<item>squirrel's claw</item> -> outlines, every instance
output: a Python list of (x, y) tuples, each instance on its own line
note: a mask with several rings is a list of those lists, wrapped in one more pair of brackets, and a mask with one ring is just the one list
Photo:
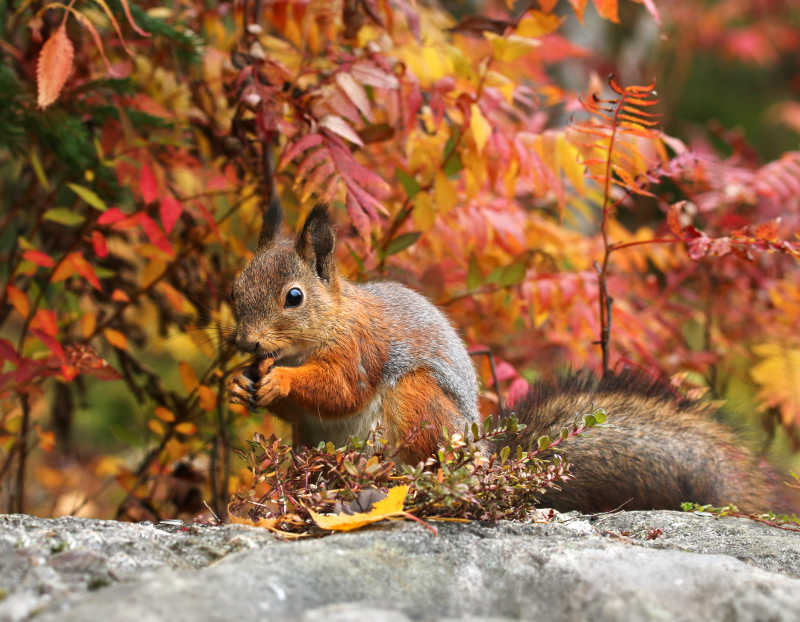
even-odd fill
[(253, 395), (253, 401), (256, 406), (267, 406), (275, 400), (279, 398), (287, 396), (290, 390), (289, 376), (285, 369), (273, 368), (269, 373), (261, 378), (255, 388)]

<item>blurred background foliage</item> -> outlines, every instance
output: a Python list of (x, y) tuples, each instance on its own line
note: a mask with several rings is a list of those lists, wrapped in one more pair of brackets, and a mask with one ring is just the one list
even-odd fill
[[(339, 257), (344, 273), (357, 280), (394, 277), (427, 294), (450, 314), (471, 346), (492, 348), (503, 390), (511, 402), (531, 381), (569, 367), (602, 368), (598, 298), (606, 288), (614, 300), (609, 347), (610, 366), (631, 365), (671, 377), (680, 390), (726, 401), (730, 419), (769, 458), (787, 465), (800, 444), (800, 281), (793, 235), (800, 229), (800, 7), (791, 0), (648, 1), (428, 2), (360, 0), (245, 0), (238, 2), (79, 0), (69, 5), (0, 0), (0, 509), (49, 515), (76, 514), (139, 520), (224, 512), (229, 495), (250, 477), (234, 450), (255, 432), (289, 434), (288, 426), (266, 414), (228, 408), (223, 392), (228, 374), (245, 360), (226, 343), (233, 323), (226, 297), (234, 276), (255, 246), (262, 206), (277, 194), (292, 228), (318, 199), (332, 201), (339, 224)], [(607, 153), (611, 126), (584, 109), (593, 92), (613, 98), (605, 79), (610, 73), (623, 85), (656, 83), (660, 126), (624, 142), (628, 151)], [(609, 191), (590, 177), (594, 158), (617, 158)], [(485, 385), (483, 412), (497, 408), (487, 361), (475, 358)], [(594, 269), (611, 244), (619, 244), (608, 262), (607, 282)], [(43, 62), (42, 49), (52, 39), (55, 60)], [(575, 128), (589, 118), (599, 139)], [(43, 106), (42, 88), (56, 91)]]

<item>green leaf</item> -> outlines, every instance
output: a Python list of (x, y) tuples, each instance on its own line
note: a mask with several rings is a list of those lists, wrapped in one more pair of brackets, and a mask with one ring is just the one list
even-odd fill
[(537, 446), (539, 451), (543, 451), (547, 449), (551, 444), (551, 440), (549, 436), (543, 435), (538, 438), (537, 442)]
[(474, 254), (471, 253), (470, 255), (466, 280), (466, 285), (468, 290), (473, 290), (478, 288), (483, 282), (483, 275), (478, 264), (477, 259)]
[(479, 427), (477, 423), (473, 422), (471, 427), (472, 433), (472, 440), (477, 440), (480, 436), (480, 431)]
[(407, 195), (410, 199), (417, 195), (422, 188), (415, 178), (409, 175), (397, 167), (395, 173), (398, 180), (404, 189)]
[(522, 263), (519, 262), (497, 268), (490, 273), (486, 280), (491, 283), (495, 283), (502, 287), (506, 287), (520, 283), (525, 278), (526, 266)]
[(46, 191), (50, 192), (50, 185), (39, 157), (36, 149), (32, 149), (29, 155), (31, 164), (39, 182)]
[(599, 408), (593, 413), (597, 423), (600, 424), (604, 423), (606, 421), (607, 415), (606, 411), (602, 408)]
[(501, 464), (505, 464), (510, 454), (510, 448), (509, 446), (505, 446), (501, 449), (500, 454), (500, 456)]
[(585, 427), (587, 428), (595, 426), (597, 424), (597, 420), (593, 414), (586, 414), (583, 418), (583, 422)]
[(398, 253), (414, 244), (420, 236), (421, 232), (415, 231), (402, 234), (392, 239), (387, 246), (385, 252), (385, 256), (389, 256)]
[(74, 226), (82, 223), (85, 219), (83, 216), (72, 211), (67, 208), (54, 208), (46, 211), (43, 216), (45, 220), (53, 221), (66, 226)]
[(68, 183), (67, 186), (93, 208), (101, 212), (106, 211), (107, 207), (104, 201), (93, 191), (83, 186), (76, 184)]
[(445, 162), (442, 168), (443, 172), (449, 177), (457, 175), (464, 167), (461, 159), (458, 153), (453, 153)]

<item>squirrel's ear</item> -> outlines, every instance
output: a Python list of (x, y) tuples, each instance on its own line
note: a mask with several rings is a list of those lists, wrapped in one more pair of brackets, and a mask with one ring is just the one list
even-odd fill
[(262, 226), (259, 237), (258, 244), (258, 250), (264, 250), (273, 244), (279, 232), (282, 219), (282, 210), (277, 197), (273, 198), (264, 210), (262, 218)]
[(302, 259), (308, 263), (321, 280), (330, 281), (335, 269), (335, 265), (333, 253), (335, 245), (335, 234), (326, 205), (318, 204), (310, 212), (296, 241), (296, 250)]

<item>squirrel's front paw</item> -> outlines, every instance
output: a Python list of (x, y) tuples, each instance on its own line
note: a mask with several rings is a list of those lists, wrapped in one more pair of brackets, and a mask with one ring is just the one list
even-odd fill
[(253, 396), (253, 404), (257, 406), (267, 406), (277, 399), (285, 397), (289, 394), (291, 388), (290, 379), (290, 373), (287, 368), (273, 368), (270, 372), (261, 378), (256, 384)]
[(229, 402), (243, 404), (252, 407), (256, 406), (256, 392), (260, 386), (260, 382), (270, 370), (275, 361), (270, 358), (266, 358), (253, 363), (247, 367), (240, 370), (231, 377), (228, 386), (230, 395)]

